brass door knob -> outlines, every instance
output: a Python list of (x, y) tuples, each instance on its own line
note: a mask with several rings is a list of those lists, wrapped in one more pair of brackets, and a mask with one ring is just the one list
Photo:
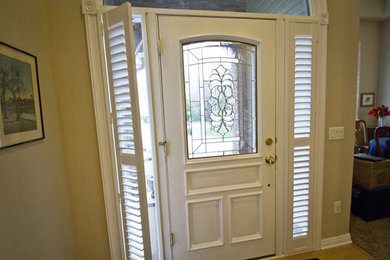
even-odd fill
[(266, 163), (271, 164), (275, 164), (276, 162), (276, 160), (273, 156), (269, 155), (265, 157), (265, 159)]

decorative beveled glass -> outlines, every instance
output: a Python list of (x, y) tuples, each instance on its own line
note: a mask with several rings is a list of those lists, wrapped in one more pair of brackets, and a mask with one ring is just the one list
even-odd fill
[(247, 43), (228, 41), (203, 41), (183, 44), (183, 54), (185, 101), (187, 148), (187, 155), (189, 159), (240, 154), (257, 153), (257, 137), (256, 70), (256, 46)]

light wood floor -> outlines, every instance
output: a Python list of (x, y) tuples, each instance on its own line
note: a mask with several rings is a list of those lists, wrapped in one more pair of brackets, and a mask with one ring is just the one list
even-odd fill
[(370, 260), (375, 258), (370, 255), (362, 249), (354, 244), (346, 245), (329, 249), (302, 254), (286, 257), (278, 258), (278, 260), (302, 260), (313, 259), (317, 258), (321, 260)]

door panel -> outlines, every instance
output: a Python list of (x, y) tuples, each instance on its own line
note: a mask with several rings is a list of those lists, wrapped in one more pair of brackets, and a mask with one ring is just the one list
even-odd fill
[[(175, 259), (243, 259), (275, 254), (275, 165), (265, 163), (264, 156), (275, 155), (275, 144), (265, 145), (265, 138), (275, 138), (275, 21), (271, 20), (173, 16), (164, 15), (158, 17), (159, 27), (159, 35), (162, 45), (161, 66), (163, 89), (164, 113), (167, 147), (167, 164), (172, 232), (174, 237), (173, 255)], [(200, 51), (200, 47), (208, 45), (211, 49)], [(184, 66), (197, 66), (192, 71)], [(249, 61), (253, 61), (249, 70)]]
[(151, 254), (148, 218), (148, 207), (146, 197), (146, 190), (142, 147), (141, 128), (137, 87), (136, 74), (131, 7), (129, 3), (125, 3), (120, 6), (104, 12), (102, 22), (104, 34), (106, 61), (112, 120), (112, 129), (114, 138), (112, 147), (115, 147), (116, 171), (116, 179), (120, 203), (119, 207), (121, 215), (122, 247), (124, 249), (123, 258), (130, 259), (151, 259)]

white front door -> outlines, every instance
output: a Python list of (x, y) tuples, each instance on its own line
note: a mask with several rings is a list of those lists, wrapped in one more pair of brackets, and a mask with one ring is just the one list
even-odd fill
[(164, 115), (167, 149), (166, 153), (171, 227), (174, 239), (173, 250), (173, 259), (245, 259), (275, 254), (275, 167), (269, 155), (275, 157), (275, 28), (275, 20), (160, 15), (158, 19), (159, 33), (162, 47), (161, 66), (163, 89)]

